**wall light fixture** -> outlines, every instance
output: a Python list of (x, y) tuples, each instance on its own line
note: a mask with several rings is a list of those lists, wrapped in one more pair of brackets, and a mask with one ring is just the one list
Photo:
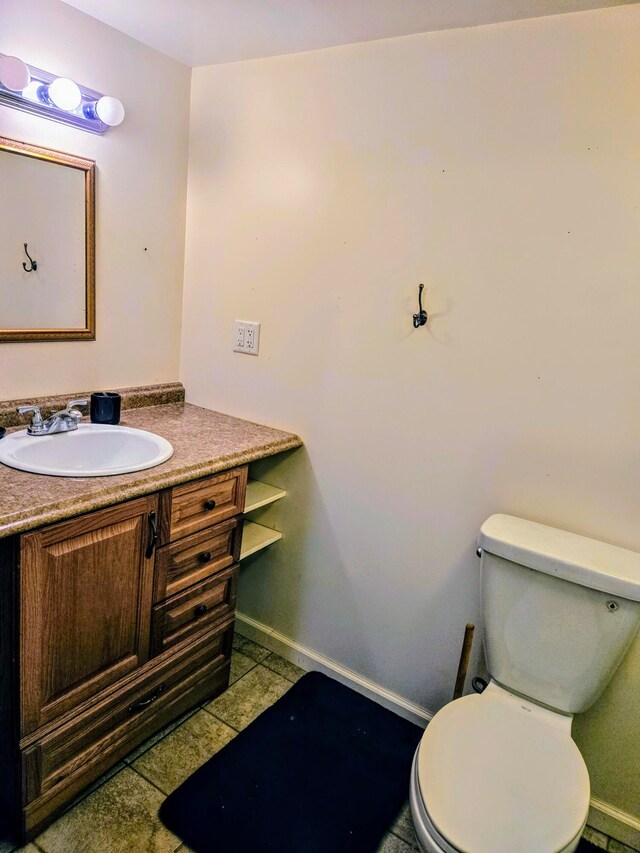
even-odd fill
[(0, 54), (0, 104), (22, 110), (91, 132), (101, 134), (123, 122), (125, 111), (122, 103), (117, 99), (78, 85), (70, 79), (57, 76), (27, 64), (17, 57)]

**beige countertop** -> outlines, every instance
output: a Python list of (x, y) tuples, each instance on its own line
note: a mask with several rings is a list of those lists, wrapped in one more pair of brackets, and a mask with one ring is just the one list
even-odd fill
[(174, 454), (167, 462), (147, 470), (117, 476), (83, 478), (46, 476), (22, 472), (0, 464), (0, 537), (5, 537), (200, 477), (248, 463), (302, 445), (301, 439), (296, 435), (184, 403), (175, 403), (124, 410), (121, 425), (152, 431), (162, 436), (173, 445)]

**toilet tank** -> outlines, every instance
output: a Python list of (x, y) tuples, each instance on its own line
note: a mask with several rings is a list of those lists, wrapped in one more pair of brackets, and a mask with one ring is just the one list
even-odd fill
[(599, 697), (621, 661), (640, 625), (640, 554), (543, 525), (506, 515), (493, 515), (482, 526), (478, 540), (481, 550), (481, 579), (484, 622), (484, 643), (490, 675), (502, 686), (558, 711), (569, 714), (584, 711)]

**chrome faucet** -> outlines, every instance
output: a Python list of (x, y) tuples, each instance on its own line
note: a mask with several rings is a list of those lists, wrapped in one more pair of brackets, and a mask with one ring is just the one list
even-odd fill
[(88, 403), (87, 399), (71, 400), (64, 409), (53, 413), (47, 420), (43, 419), (38, 406), (23, 406), (16, 409), (17, 413), (22, 414), (33, 412), (31, 422), (26, 432), (32, 436), (48, 435), (76, 430), (82, 418), (82, 414), (76, 407), (85, 407)]

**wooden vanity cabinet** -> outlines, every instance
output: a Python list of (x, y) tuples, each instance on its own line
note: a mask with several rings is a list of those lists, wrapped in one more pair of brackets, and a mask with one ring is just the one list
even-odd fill
[(85, 787), (161, 727), (195, 705), (220, 693), (228, 686), (247, 470), (244, 466), (0, 541), (1, 582), (0, 633), (2, 639), (0, 685), (0, 804), (15, 835), (21, 842), (36, 835)]

